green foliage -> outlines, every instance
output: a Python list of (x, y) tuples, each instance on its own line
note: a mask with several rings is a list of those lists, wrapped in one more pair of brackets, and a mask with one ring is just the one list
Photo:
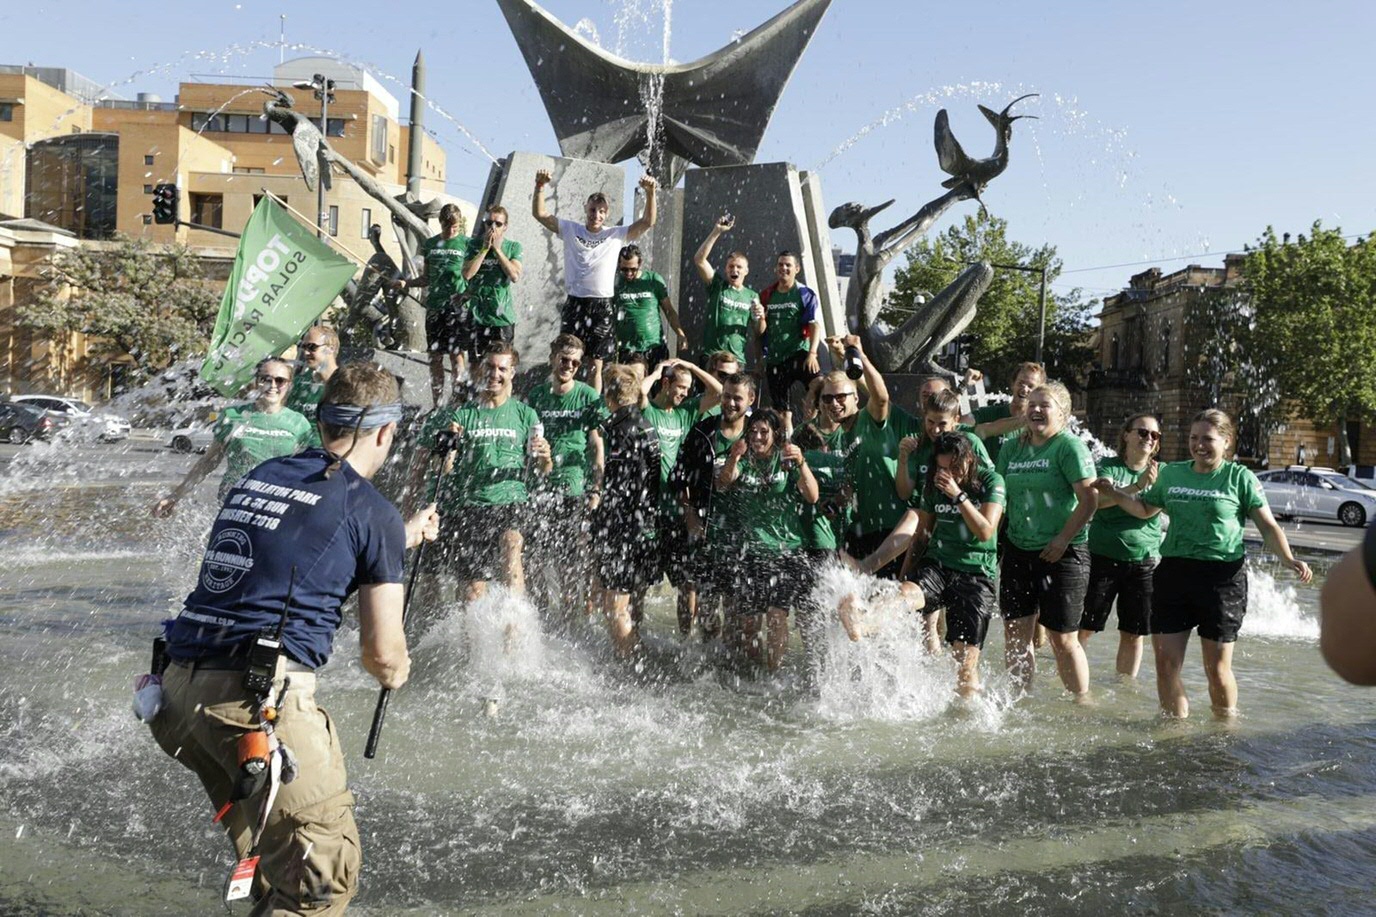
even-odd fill
[(880, 319), (893, 326), (905, 321), (919, 293), (930, 299), (953, 281), (973, 261), (1033, 268), (1036, 272), (995, 268), (993, 281), (979, 303), (976, 315), (968, 329), (971, 365), (982, 369), (997, 388), (1004, 384), (1018, 364), (1033, 359), (1036, 350), (1039, 316), (1040, 268), (1046, 266), (1048, 283), (1044, 361), (1051, 376), (1075, 385), (1093, 357), (1087, 339), (1097, 302), (1085, 299), (1078, 289), (1058, 295), (1052, 286), (1063, 268), (1053, 245), (1036, 249), (1007, 238), (1007, 221), (978, 212), (933, 238), (920, 239), (907, 253), (907, 263), (896, 272), (894, 289)]
[(1348, 246), (1339, 229), (1325, 229), (1316, 220), (1308, 237), (1301, 234), (1295, 242), (1281, 241), (1270, 226), (1247, 255), (1243, 268), (1253, 314), (1246, 344), (1272, 375), (1287, 399), (1293, 401), (1304, 416), (1318, 424), (1337, 423), (1343, 450), (1341, 461), (1350, 462), (1345, 435), (1346, 419), (1376, 412), (1376, 236)]
[(132, 380), (139, 381), (155, 374), (173, 362), (205, 353), (220, 301), (219, 285), (206, 280), (197, 257), (185, 246), (155, 247), (145, 240), (120, 236), (106, 245), (83, 247), (59, 255), (46, 273), (47, 284), (31, 300), (16, 306), (17, 324), (64, 346), (68, 335), (77, 331), (94, 338), (90, 351), (90, 361), (102, 367), (133, 357)]

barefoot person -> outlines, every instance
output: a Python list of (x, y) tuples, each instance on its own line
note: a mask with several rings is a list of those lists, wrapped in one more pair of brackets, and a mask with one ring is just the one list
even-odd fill
[(216, 423), (213, 443), (169, 495), (160, 500), (152, 509), (153, 515), (160, 518), (171, 516), (180, 500), (224, 461), (227, 468), (218, 489), (218, 498), (222, 501), (234, 484), (256, 465), (270, 458), (291, 455), (308, 446), (311, 436), (311, 424), (302, 414), (283, 406), (294, 375), (291, 364), (278, 358), (269, 358), (259, 363), (255, 376), (257, 395), (253, 403), (226, 409)]
[(1076, 698), (1086, 696), (1089, 689), (1088, 667), (1077, 637), (1090, 573), (1086, 527), (1096, 508), (1094, 464), (1084, 443), (1064, 428), (1072, 413), (1069, 393), (1061, 383), (1049, 382), (1032, 390), (1028, 396), (1025, 432), (1002, 447), (996, 469), (1004, 478), (1007, 492), (1008, 542), (1001, 568), (1000, 606), (1005, 622), (1005, 660), (1016, 687), (1030, 692), (1035, 671), (1034, 630), (1038, 621), (1046, 627), (1062, 684)]
[(1230, 660), (1247, 608), (1248, 588), (1243, 541), (1244, 522), (1249, 518), (1261, 532), (1267, 546), (1306, 584), (1313, 578), (1308, 565), (1294, 558), (1284, 532), (1274, 519), (1254, 473), (1231, 460), (1237, 437), (1232, 419), (1220, 410), (1205, 410), (1195, 417), (1189, 432), (1191, 460), (1162, 466), (1153, 485), (1138, 495), (1104, 477), (1095, 482), (1096, 489), (1133, 516), (1144, 520), (1162, 511), (1171, 518), (1153, 580), (1151, 626), (1160, 706), (1166, 716), (1188, 717), (1189, 704), (1180, 675), (1191, 631), (1198, 630), (1213, 712), (1220, 719), (1237, 714), (1237, 687)]
[(706, 322), (703, 334), (702, 352), (707, 355), (721, 350), (731, 353), (739, 364), (745, 365), (747, 346), (751, 332), (752, 314), (760, 305), (757, 294), (743, 285), (750, 269), (748, 260), (743, 252), (734, 251), (729, 254), (720, 274), (710, 263), (710, 255), (720, 237), (734, 227), (734, 216), (722, 215), (696, 251), (693, 262), (699, 277), (707, 287)]
[[(1140, 666), (1144, 635), (1149, 634), (1153, 572), (1157, 566), (1162, 535), (1159, 515), (1144, 520), (1130, 515), (1100, 493), (1097, 512), (1090, 527), (1088, 544), (1091, 556), (1090, 582), (1078, 639), (1083, 647), (1093, 635), (1102, 631), (1116, 602), (1119, 636), (1116, 667), (1118, 675), (1135, 679)], [(1096, 469), (1099, 479), (1106, 479), (1134, 494), (1145, 492), (1156, 479), (1161, 433), (1159, 423), (1153, 414), (1141, 413), (1128, 418), (1120, 432), (1119, 455), (1099, 462)]]

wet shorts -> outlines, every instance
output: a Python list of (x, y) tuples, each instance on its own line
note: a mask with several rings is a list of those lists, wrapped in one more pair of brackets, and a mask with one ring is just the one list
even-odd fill
[(460, 354), (465, 351), (468, 320), (466, 308), (445, 307), (426, 311), (425, 327), (428, 351), (432, 353)]
[(568, 296), (561, 314), (560, 332), (577, 336), (584, 344), (586, 358), (609, 361), (615, 353), (615, 309), (612, 298), (591, 298)]
[(918, 585), (926, 598), (924, 612), (930, 613), (943, 606), (946, 611), (946, 642), (952, 644), (957, 642), (982, 648), (989, 622), (997, 603), (994, 581), (985, 574), (953, 570), (932, 560), (923, 560), (909, 571), (908, 580)]
[(523, 520), (528, 512), (527, 504), (521, 503), (501, 506), (464, 506), (451, 513), (441, 515), (439, 536), (436, 541), (437, 550), (434, 555), (440, 568), (465, 581), (484, 581), (496, 579), (502, 568), (501, 536), (509, 530), (523, 535)]
[(659, 579), (658, 558), (654, 537), (652, 518), (641, 518), (650, 514), (650, 509), (616, 500), (616, 494), (608, 494), (603, 504), (590, 514), (590, 553), (593, 566), (603, 587), (614, 592), (635, 593), (653, 586)]
[(1201, 638), (1222, 642), (1233, 642), (1237, 639), (1247, 607), (1248, 585), (1244, 558), (1233, 561), (1214, 561), (1169, 557), (1161, 560), (1154, 573), (1150, 628), (1152, 633), (1167, 634), (1186, 632), (1196, 628)]
[(681, 516), (677, 517), (661, 512), (657, 519), (656, 551), (659, 569), (662, 575), (667, 577), (671, 585), (677, 589), (689, 588), (694, 582), (694, 569), (691, 559), (691, 548), (686, 529)]
[(766, 367), (766, 387), (774, 409), (780, 411), (791, 410), (789, 403), (789, 393), (795, 383), (803, 385), (804, 389), (821, 373), (810, 373), (804, 366), (809, 353), (799, 351), (778, 364), (769, 363)]
[(797, 609), (811, 592), (813, 579), (807, 557), (800, 551), (772, 553), (756, 549), (747, 549), (739, 568), (737, 614), (759, 614), (770, 608)]
[(661, 343), (644, 350), (632, 350), (618, 345), (616, 352), (616, 362), (620, 364), (627, 364), (639, 361), (644, 363), (647, 374), (660, 364), (669, 358), (669, 351), (666, 343)]
[(1153, 575), (1158, 559), (1153, 557), (1140, 561), (1124, 561), (1091, 554), (1090, 579), (1080, 629), (1095, 632), (1103, 632), (1116, 598), (1118, 629), (1123, 632), (1143, 636), (1151, 633), (1150, 620)]
[[(880, 547), (889, 534), (888, 530), (859, 534), (848, 533), (845, 538), (845, 546), (847, 553), (857, 560), (862, 560)], [(873, 574), (879, 579), (898, 580), (905, 553), (903, 552)]]
[(1009, 621), (1039, 614), (1039, 623), (1052, 632), (1065, 633), (1078, 631), (1083, 613), (1089, 578), (1090, 563), (1088, 547), (1084, 544), (1071, 544), (1060, 560), (1053, 564), (1039, 559), (1040, 550), (1024, 550), (1009, 542), (1003, 559), (1000, 578), (999, 601), (1002, 616)]

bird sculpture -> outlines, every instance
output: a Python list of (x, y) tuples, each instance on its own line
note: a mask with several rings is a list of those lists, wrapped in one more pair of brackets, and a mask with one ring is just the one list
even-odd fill
[(273, 87), (263, 90), (275, 98), (264, 104), (264, 117), (280, 125), (291, 136), (294, 153), (308, 189), (314, 192), (318, 180), (328, 191), (331, 187), (331, 175), (328, 146), (317, 125), (310, 119), (293, 109), (294, 100), (289, 94)]
[(979, 195), (990, 182), (1007, 168), (1012, 122), (1021, 118), (1037, 118), (1033, 115), (1009, 115), (1013, 106), (1024, 99), (1037, 96), (1035, 92), (1013, 100), (1000, 112), (996, 113), (982, 105), (977, 107), (995, 128), (998, 136), (992, 156), (984, 159), (973, 159), (967, 155), (951, 130), (946, 109), (939, 111), (935, 120), (935, 144), (940, 169), (953, 177), (941, 183), (944, 188), (953, 189), (963, 184), (969, 186), (975, 198), (984, 207)]

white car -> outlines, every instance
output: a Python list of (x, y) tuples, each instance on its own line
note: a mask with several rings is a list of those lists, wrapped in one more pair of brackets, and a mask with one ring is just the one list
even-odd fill
[(1347, 526), (1362, 527), (1376, 515), (1376, 490), (1333, 469), (1303, 466), (1291, 466), (1284, 470), (1261, 472), (1258, 477), (1273, 513), (1278, 517), (1301, 517), (1336, 520)]
[(213, 429), (222, 409), (217, 405), (200, 405), (178, 422), (169, 435), (168, 446), (172, 451), (182, 454), (205, 452), (213, 441)]
[(123, 440), (129, 436), (131, 429), (130, 421), (117, 415), (103, 412), (97, 413), (91, 405), (79, 400), (61, 396), (29, 394), (12, 396), (10, 400), (31, 405), (65, 417), (71, 424), (71, 429), (82, 430), (100, 441), (111, 442)]

